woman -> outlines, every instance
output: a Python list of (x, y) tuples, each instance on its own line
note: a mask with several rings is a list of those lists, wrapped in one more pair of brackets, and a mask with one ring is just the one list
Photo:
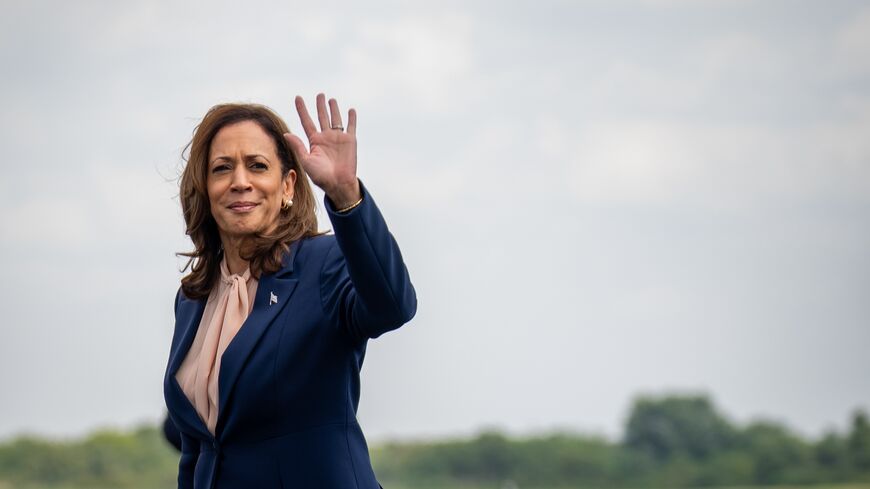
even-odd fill
[[(269, 109), (256, 105), (229, 104), (212, 107), (196, 129), (180, 184), (180, 196), (188, 233), (194, 243), (189, 274), (183, 278), (175, 303), (176, 324), (163, 386), (170, 417), (182, 436), (178, 485), (187, 488), (379, 488), (356, 416), (360, 390), (359, 377), (367, 340), (405, 324), (416, 312), (416, 297), (400, 252), (371, 196), (356, 177), (356, 112), (350, 109), (345, 132), (337, 102), (320, 94), (316, 100), (319, 131), (299, 96), (295, 103), (310, 149)], [(314, 200), (307, 176), (325, 192), (325, 205), (335, 235), (318, 233)]]

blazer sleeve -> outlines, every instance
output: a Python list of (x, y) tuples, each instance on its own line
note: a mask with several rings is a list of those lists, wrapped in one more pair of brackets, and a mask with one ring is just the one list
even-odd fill
[(178, 489), (194, 489), (194, 478), (195, 468), (197, 463), (200, 450), (200, 445), (198, 440), (180, 431), (181, 441), (181, 454), (179, 462), (178, 481)]
[(321, 296), (325, 313), (353, 338), (359, 340), (377, 337), (406, 323), (415, 315), (417, 304), (416, 294), (396, 241), (390, 233), (383, 217), (373, 199), (361, 182), (362, 203), (349, 212), (338, 214), (329, 199), (325, 197), (325, 206), (336, 237), (327, 254), (321, 273)]
[[(181, 455), (179, 461), (179, 466), (177, 482), (179, 489), (194, 489), (194, 474), (200, 451), (200, 445), (198, 440), (180, 430), (173, 424), (172, 426), (176, 431), (179, 436)], [(177, 321), (177, 311), (183, 293), (180, 286), (175, 298), (174, 309)], [(179, 346), (175, 342), (181, 339), (173, 337), (173, 350)], [(167, 419), (167, 423), (172, 423), (170, 419)], [(163, 428), (166, 429), (166, 423)]]
[(176, 450), (180, 452), (181, 448), (181, 439), (180, 432), (175, 425), (171, 419), (167, 415), (164, 419), (162, 427), (164, 437)]

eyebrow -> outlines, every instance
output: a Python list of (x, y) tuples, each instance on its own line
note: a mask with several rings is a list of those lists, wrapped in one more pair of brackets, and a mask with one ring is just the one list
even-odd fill
[[(256, 157), (260, 157), (264, 159), (268, 162), (272, 162), (269, 158), (264, 155), (257, 153), (253, 153), (251, 154), (247, 154), (243, 157), (248, 160)], [(229, 156), (221, 155), (211, 160), (212, 164), (216, 162), (221, 160), (232, 161), (235, 159)]]

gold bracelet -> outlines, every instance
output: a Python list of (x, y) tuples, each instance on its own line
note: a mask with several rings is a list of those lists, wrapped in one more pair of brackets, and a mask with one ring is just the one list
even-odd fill
[(359, 200), (349, 206), (335, 211), (336, 213), (341, 214), (345, 213), (355, 208), (361, 204), (363, 200), (363, 199), (362, 195)]

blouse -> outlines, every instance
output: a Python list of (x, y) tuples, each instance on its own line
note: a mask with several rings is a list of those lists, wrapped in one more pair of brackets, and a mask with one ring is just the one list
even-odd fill
[(225, 256), (220, 263), (220, 279), (209, 295), (193, 342), (176, 375), (179, 385), (212, 434), (214, 434), (218, 415), (218, 382), (222, 355), (252, 310), (258, 284), (258, 280), (251, 276), (249, 268), (241, 274), (229, 274)]

